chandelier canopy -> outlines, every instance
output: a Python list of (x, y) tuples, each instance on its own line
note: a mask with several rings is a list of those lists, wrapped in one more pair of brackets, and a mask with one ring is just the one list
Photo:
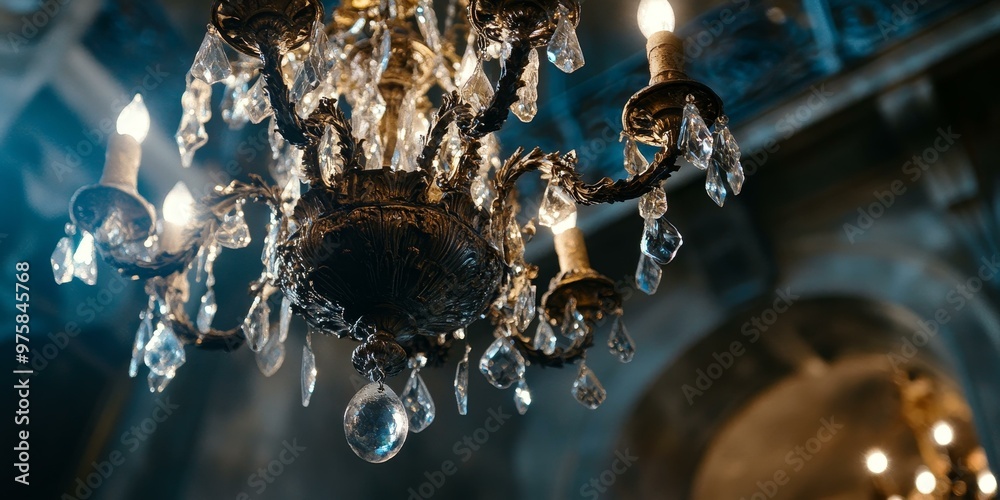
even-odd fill
[[(444, 13), (435, 12), (432, 0), (345, 0), (329, 19), (318, 0), (217, 0), (211, 23), (189, 73), (176, 138), (184, 167), (190, 166), (197, 150), (207, 142), (213, 84), (224, 86), (221, 116), (232, 128), (267, 121), (271, 149), (270, 182), (258, 176), (214, 188), (199, 201), (179, 182), (158, 213), (137, 191), (138, 168), (149, 119), (140, 95), (121, 113), (100, 183), (80, 189), (71, 202), (71, 222), (51, 258), (56, 281), (96, 282), (96, 255), (124, 275), (145, 281), (150, 303), (141, 314), (129, 370), (132, 377), (146, 364), (151, 391), (162, 391), (185, 361), (185, 346), (231, 351), (247, 343), (265, 376), (273, 374), (283, 362), (291, 317), (298, 314), (309, 326), (302, 358), (302, 402), (307, 406), (317, 382), (312, 333), (354, 340), (353, 367), (370, 381), (350, 402), (344, 420), (348, 443), (362, 459), (381, 463), (397, 453), (409, 432), (420, 432), (435, 419), (435, 404), (419, 371), (444, 365), (453, 343), (464, 343), (453, 386), (460, 414), (466, 414), (470, 347), (464, 342), (468, 325), (483, 317), (495, 325), (495, 339), (480, 357), (479, 370), (498, 389), (516, 385), (515, 403), (522, 414), (531, 403), (524, 367), (579, 365), (572, 393), (581, 404), (594, 410), (604, 402), (607, 392), (584, 362), (599, 323), (612, 322), (607, 347), (622, 363), (632, 360), (636, 346), (623, 325), (621, 287), (591, 268), (581, 230), (576, 228), (576, 206), (638, 200), (645, 223), (634, 286), (650, 295), (658, 288), (662, 266), (671, 261), (683, 242), (680, 233), (665, 217), (668, 202), (661, 184), (679, 168), (680, 158), (706, 172), (706, 192), (721, 207), (728, 194), (739, 194), (744, 178), (738, 149), (715, 92), (682, 73), (683, 42), (672, 34), (674, 15), (667, 0), (641, 0), (638, 21), (647, 41), (651, 81), (626, 103), (622, 114), (625, 178), (586, 183), (576, 170), (576, 154), (519, 149), (502, 159), (496, 135), (512, 113), (526, 123), (536, 115), (541, 50), (557, 69), (570, 73), (583, 66), (584, 59), (575, 30), (582, 12), (579, 0), (450, 0)], [(217, 330), (213, 266), (223, 248), (243, 248), (252, 240), (243, 210), (246, 203), (262, 203), (270, 208), (260, 276), (248, 286), (254, 300), (242, 326)], [(535, 222), (552, 230), (561, 268), (536, 307), (536, 267), (524, 260), (524, 245), (536, 231)], [(519, 215), (516, 181), (533, 172), (546, 183), (537, 214)], [(409, 367), (411, 372), (400, 398), (384, 382)], [(483, 67), (496, 59), (499, 77), (492, 83)], [(659, 149), (650, 163), (638, 143)], [(271, 326), (272, 308), (278, 308), (277, 327)], [(191, 290), (205, 290), (192, 302)]]

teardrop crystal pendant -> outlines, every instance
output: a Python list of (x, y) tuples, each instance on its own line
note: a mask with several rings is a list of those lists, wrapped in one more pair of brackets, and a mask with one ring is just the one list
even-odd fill
[(639, 204), (639, 208), (640, 216), (645, 219), (657, 219), (663, 216), (666, 212), (668, 207), (666, 195), (662, 187), (657, 186), (647, 193), (640, 197)]
[(576, 400), (589, 409), (596, 409), (605, 401), (607, 393), (594, 373), (585, 363), (581, 362), (580, 369), (577, 377), (572, 386), (572, 393)]
[(454, 383), (454, 388), (459, 415), (466, 415), (468, 406), (469, 361), (469, 355), (472, 347), (466, 344), (465, 349), (465, 354), (462, 360), (458, 363)]
[(247, 93), (245, 105), (247, 116), (252, 123), (258, 124), (273, 113), (264, 90), (264, 79), (261, 75), (257, 80), (253, 87)]
[(147, 380), (149, 387), (151, 393), (162, 393), (170, 382), (174, 379), (175, 373), (173, 372), (163, 375), (157, 374), (156, 372), (150, 371), (147, 377)]
[(538, 95), (539, 61), (538, 50), (532, 49), (529, 55), (529, 61), (522, 75), (522, 79), (525, 85), (517, 90), (518, 101), (512, 107), (512, 111), (519, 120), (526, 123), (531, 122), (537, 113), (538, 109), (537, 103)]
[(571, 73), (584, 66), (585, 62), (583, 53), (579, 43), (575, 28), (570, 22), (569, 11), (564, 7), (559, 5), (557, 27), (547, 47), (548, 60), (565, 73)]
[(641, 253), (635, 277), (636, 287), (645, 294), (650, 295), (655, 293), (661, 280), (662, 270), (659, 265), (651, 258), (644, 253)]
[(361, 458), (371, 463), (382, 463), (394, 457), (404, 444), (409, 427), (406, 410), (398, 396), (388, 387), (373, 382), (362, 388), (352, 399), (345, 410), (344, 419), (344, 428), (347, 441), (352, 450)]
[(72, 280), (74, 274), (72, 238), (67, 236), (60, 239), (52, 253), (50, 261), (56, 283), (61, 284), (67, 283)]
[(258, 351), (268, 339), (270, 323), (269, 324), (270, 309), (266, 299), (262, 295), (258, 294), (255, 298), (245, 319), (243, 325), (243, 331), (246, 337), (249, 348), (254, 351)]
[(248, 226), (241, 206), (238, 206), (231, 211), (223, 216), (223, 220), (216, 234), (216, 240), (218, 244), (224, 247), (233, 249), (244, 248), (250, 243), (251, 239)]
[(611, 352), (617, 359), (623, 363), (628, 363), (633, 359), (635, 352), (635, 345), (633, 340), (628, 333), (624, 325), (621, 315), (619, 314), (615, 316), (613, 323), (610, 336), (607, 344)]
[(575, 201), (570, 194), (553, 180), (550, 180), (543, 195), (543, 198), (538, 210), (538, 223), (543, 226), (550, 227), (554, 227), (568, 218), (576, 212), (576, 206)]
[(291, 298), (285, 295), (282, 300), (279, 313), (279, 323), (278, 338), (280, 342), (285, 342), (288, 335), (292, 313), (291, 308)]
[(713, 146), (713, 137), (694, 103), (694, 97), (688, 94), (686, 103), (683, 109), (679, 138), (680, 151), (684, 153), (687, 160), (699, 169), (704, 170), (708, 168), (712, 156)]
[(633, 176), (638, 175), (646, 171), (649, 167), (649, 163), (644, 156), (639, 150), (636, 142), (630, 137), (626, 137), (625, 141), (624, 156), (624, 165), (626, 172)]
[(145, 346), (151, 338), (153, 333), (152, 320), (152, 310), (150, 309), (140, 314), (141, 320), (133, 345), (132, 356), (129, 367), (129, 376), (133, 379), (138, 373), (139, 364), (144, 363)]
[(189, 73), (197, 78), (209, 84), (222, 81), (232, 75), (231, 66), (225, 52), (222, 40), (214, 26), (209, 25), (207, 31)]
[(540, 317), (535, 336), (533, 340), (533, 348), (542, 352), (547, 355), (553, 354), (557, 342), (557, 338), (553, 328), (545, 317)]
[(211, 328), (212, 322), (217, 311), (217, 306), (215, 298), (214, 289), (209, 288), (200, 300), (200, 305), (196, 319), (196, 324), (200, 333), (207, 333)]
[(669, 264), (673, 259), (684, 242), (677, 228), (663, 217), (656, 219), (646, 219), (643, 234), (640, 245), (642, 253), (650, 257), (661, 265)]
[(303, 407), (308, 407), (315, 388), (317, 377), (317, 372), (315, 356), (311, 348), (311, 336), (307, 336), (307, 340), (303, 348), (301, 372), (301, 397)]
[(518, 380), (518, 384), (515, 390), (515, 404), (519, 414), (524, 415), (528, 409), (532, 401), (532, 396), (524, 378)]
[(718, 163), (713, 160), (711, 165), (708, 169), (705, 184), (705, 189), (710, 198), (719, 206), (723, 207), (727, 194), (726, 188), (723, 183), (724, 182), (722, 177), (723, 173)]
[(525, 364), (523, 357), (514, 345), (509, 337), (499, 337), (487, 349), (480, 360), (479, 369), (490, 383), (497, 388), (504, 389), (509, 387), (524, 376)]
[(88, 285), (96, 285), (97, 275), (96, 253), (93, 236), (88, 232), (84, 231), (80, 242), (73, 255), (73, 275)]
[(277, 335), (271, 335), (269, 339), (255, 355), (255, 358), (259, 369), (264, 376), (269, 377), (276, 373), (283, 363), (285, 356), (285, 348), (284, 344)]
[(476, 110), (486, 107), (491, 101), (494, 95), (494, 90), (480, 63), (476, 68), (469, 78), (461, 88), (460, 91), (461, 98), (467, 102)]
[(151, 371), (161, 375), (173, 374), (186, 360), (184, 349), (182, 344), (171, 327), (162, 322), (157, 325), (155, 331), (144, 349), (144, 362)]
[(723, 115), (717, 119), (715, 126), (713, 161), (720, 170), (725, 173), (727, 182), (733, 194), (738, 195), (741, 191), (745, 178), (745, 174), (740, 159), (741, 154), (739, 146), (728, 127), (728, 118)]
[(419, 368), (414, 368), (401, 394), (403, 404), (409, 418), (409, 432), (418, 433), (425, 429), (433, 422), (435, 415), (435, 406), (432, 398), (419, 372)]
[(561, 327), (562, 334), (573, 341), (574, 343), (582, 340), (588, 332), (588, 327), (584, 317), (578, 309), (576, 299), (571, 297), (568, 301), (565, 308), (563, 320)]

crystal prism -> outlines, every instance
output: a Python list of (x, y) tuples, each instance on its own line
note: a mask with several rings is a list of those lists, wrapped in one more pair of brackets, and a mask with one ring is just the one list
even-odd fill
[(538, 223), (543, 226), (554, 227), (576, 213), (576, 206), (575, 201), (569, 193), (555, 182), (550, 180), (544, 193), (542, 202), (538, 210)]
[(654, 294), (658, 287), (662, 274), (662, 268), (652, 258), (643, 253), (641, 253), (635, 277), (635, 282), (638, 289), (648, 295)]
[(217, 304), (215, 298), (215, 294), (213, 289), (209, 288), (201, 298), (199, 308), (196, 319), (196, 324), (199, 332), (206, 333), (210, 331), (213, 319), (217, 311)]
[(494, 95), (494, 90), (480, 63), (472, 74), (462, 87), (460, 92), (462, 99), (470, 104), (474, 110), (482, 109), (489, 105)]
[(518, 384), (515, 390), (515, 404), (519, 414), (524, 415), (527, 411), (532, 401), (532, 396), (524, 378), (518, 380)]
[(639, 150), (636, 142), (630, 137), (626, 138), (624, 153), (624, 162), (625, 170), (632, 176), (644, 173), (649, 168), (649, 162)]
[(264, 88), (264, 79), (262, 75), (257, 80), (253, 87), (251, 87), (246, 96), (246, 100), (245, 107), (247, 116), (252, 123), (258, 124), (273, 113)]
[(271, 335), (266, 343), (259, 351), (255, 353), (255, 358), (259, 369), (265, 377), (270, 377), (276, 373), (283, 363), (285, 355), (285, 348), (284, 344), (277, 335)]
[(195, 57), (190, 73), (197, 78), (209, 84), (222, 81), (232, 75), (232, 69), (224, 49), (223, 41), (214, 26), (209, 25), (207, 32)]
[(517, 298), (514, 311), (518, 330), (523, 331), (527, 329), (536, 314), (536, 306), (535, 302), (536, 296), (536, 285), (526, 285), (521, 287), (521, 292)]
[(303, 407), (308, 407), (310, 402), (311, 397), (315, 388), (318, 372), (316, 366), (315, 356), (310, 346), (310, 342), (307, 338), (307, 342), (303, 347), (301, 371), (301, 395)]
[(717, 121), (715, 127), (716, 131), (713, 140), (714, 147), (712, 159), (715, 166), (725, 173), (729, 185), (733, 194), (738, 195), (741, 191), (746, 177), (740, 160), (740, 148), (728, 127), (728, 118), (722, 115)]
[(547, 47), (548, 60), (565, 73), (571, 73), (582, 67), (585, 63), (584, 56), (574, 26), (570, 23), (568, 10), (560, 5), (558, 13), (558, 20), (557, 27)]
[(419, 369), (415, 368), (412, 372), (407, 382), (402, 391), (401, 396), (403, 405), (406, 410), (409, 420), (409, 430), (414, 433), (418, 433), (425, 429), (433, 422), (435, 415), (435, 406), (432, 398), (422, 378), (419, 374)]
[(652, 258), (660, 265), (666, 265), (673, 260), (683, 243), (683, 239), (675, 226), (662, 217), (658, 219), (646, 219), (641, 244), (641, 249), (644, 254)]
[(71, 237), (67, 236), (60, 239), (52, 253), (50, 261), (56, 283), (61, 284), (67, 283), (72, 280), (74, 273), (74, 266), (73, 259), (74, 255), (72, 246), (73, 242)]
[(243, 323), (243, 331), (246, 337), (250, 350), (257, 351), (268, 341), (270, 322), (269, 324), (270, 309), (266, 299), (261, 295), (257, 295)]
[(708, 168), (713, 153), (713, 137), (694, 103), (693, 96), (689, 95), (683, 110), (679, 138), (680, 151), (684, 153), (687, 160), (699, 169), (704, 170)]
[(607, 393), (592, 370), (582, 362), (580, 368), (578, 375), (572, 386), (572, 393), (578, 402), (590, 409), (596, 409), (605, 401)]
[(138, 374), (139, 365), (144, 362), (145, 347), (151, 338), (153, 333), (152, 320), (152, 310), (142, 312), (141, 317), (140, 325), (137, 331), (132, 350), (132, 356), (129, 367), (129, 376), (133, 378)]
[(575, 342), (582, 340), (588, 332), (588, 328), (584, 316), (578, 309), (576, 299), (571, 297), (565, 306), (564, 317), (561, 326), (561, 330), (563, 335)]
[(328, 183), (332, 182), (333, 178), (343, 172), (343, 160), (340, 153), (339, 137), (334, 132), (333, 127), (327, 127), (320, 142), (319, 151), (319, 159), (322, 176)]
[(540, 317), (533, 343), (533, 348), (542, 352), (547, 355), (553, 354), (557, 342), (557, 338), (553, 328), (546, 318)]
[(497, 388), (504, 389), (509, 387), (523, 376), (525, 371), (525, 363), (522, 356), (509, 337), (499, 337), (487, 349), (480, 360), (479, 369), (489, 382)]
[(534, 49), (530, 51), (528, 64), (525, 68), (521, 78), (525, 85), (517, 90), (518, 99), (512, 107), (512, 111), (519, 120), (526, 123), (531, 122), (537, 113), (538, 109), (537, 102), (538, 98), (539, 60), (538, 51)]
[(668, 207), (666, 195), (664, 191), (661, 187), (655, 187), (649, 192), (640, 197), (639, 204), (639, 211), (642, 218), (647, 219), (657, 219), (663, 216), (666, 212)]
[(454, 388), (459, 415), (466, 415), (468, 406), (469, 361), (469, 354), (471, 350), (470, 346), (466, 345), (464, 358), (457, 365), (454, 383)]
[(97, 273), (96, 254), (93, 236), (88, 232), (84, 231), (80, 242), (72, 257), (73, 265), (73, 275), (88, 285), (96, 285)]
[(245, 220), (244, 213), (239, 206), (225, 215), (217, 233), (215, 235), (217, 243), (223, 247), (236, 249), (245, 247), (250, 243), (251, 239), (248, 226)]
[(710, 198), (720, 207), (724, 204), (727, 194), (726, 188), (723, 183), (724, 182), (722, 177), (723, 173), (719, 165), (713, 160), (711, 165), (708, 169), (705, 184), (705, 189)]
[(416, 19), (420, 32), (428, 46), (434, 53), (441, 53), (441, 35), (439, 31), (437, 19), (432, 0), (420, 0), (417, 5), (416, 12)]
[(191, 166), (195, 152), (208, 141), (208, 136), (204, 124), (197, 119), (193, 114), (184, 114), (175, 136), (182, 162), (182, 166), (186, 168)]
[(162, 393), (175, 376), (175, 372), (168, 373), (163, 375), (150, 371), (147, 377), (149, 388), (151, 393)]
[(613, 321), (612, 326), (611, 333), (607, 344), (611, 353), (617, 357), (622, 363), (628, 363), (633, 359), (635, 352), (635, 345), (633, 340), (628, 333), (624, 325), (621, 315), (616, 315)]
[(371, 463), (382, 463), (396, 455), (404, 444), (408, 430), (407, 412), (399, 397), (388, 387), (373, 382), (365, 386), (352, 398), (345, 411), (344, 418), (344, 429), (348, 443), (357, 456)]
[(171, 327), (162, 322), (157, 325), (155, 331), (144, 349), (144, 362), (149, 369), (159, 375), (173, 374), (186, 360), (183, 345)]
[(287, 338), (289, 330), (292, 313), (291, 308), (291, 299), (289, 296), (285, 295), (282, 300), (279, 313), (279, 323), (278, 338), (280, 342), (285, 342)]

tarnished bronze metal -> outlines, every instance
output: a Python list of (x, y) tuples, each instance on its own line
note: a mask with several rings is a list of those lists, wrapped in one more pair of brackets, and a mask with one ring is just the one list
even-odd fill
[(261, 45), (275, 46), (282, 53), (295, 49), (307, 41), (316, 22), (322, 21), (324, 12), (322, 3), (317, 0), (217, 0), (212, 10), (212, 23), (218, 30), (221, 37), (232, 47), (249, 56), (259, 57), (263, 51)]
[(568, 13), (570, 24), (574, 27), (578, 26), (581, 9), (578, 0), (469, 0), (469, 19), (478, 31), (491, 40), (499, 42), (504, 40), (504, 32), (511, 33), (517, 39), (534, 47), (540, 47), (548, 44), (558, 24), (559, 18), (559, 8), (563, 7)]

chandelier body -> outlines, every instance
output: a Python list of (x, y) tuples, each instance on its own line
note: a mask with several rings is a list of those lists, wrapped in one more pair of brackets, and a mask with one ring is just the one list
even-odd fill
[[(217, 187), (197, 204), (181, 183), (164, 201), (162, 221), (136, 190), (141, 135), (127, 125), (112, 141), (101, 183), (80, 189), (70, 204), (72, 223), (52, 256), (56, 281), (96, 281), (95, 254), (129, 277), (146, 280), (150, 304), (140, 317), (130, 374), (147, 365), (151, 390), (163, 390), (185, 359), (184, 346), (230, 350), (248, 342), (263, 373), (270, 376), (283, 362), (291, 315), (300, 315), (315, 332), (357, 341), (351, 363), (374, 385), (359, 392), (344, 414), (350, 447), (365, 460), (381, 462), (396, 454), (408, 431), (419, 432), (433, 420), (435, 408), (419, 369), (443, 365), (453, 343), (465, 340), (465, 327), (483, 317), (496, 325), (495, 338), (480, 360), (478, 369), (498, 389), (516, 384), (515, 401), (522, 414), (532, 401), (523, 373), (527, 364), (556, 367), (580, 363), (572, 394), (584, 407), (597, 408), (607, 394), (584, 360), (599, 324), (612, 319), (608, 350), (626, 363), (636, 350), (621, 320), (623, 298), (617, 285), (591, 267), (582, 232), (575, 228), (576, 206), (638, 200), (645, 223), (635, 287), (651, 295), (683, 240), (666, 218), (666, 197), (661, 186), (684, 158), (706, 172), (706, 191), (718, 205), (743, 185), (738, 148), (726, 125), (720, 99), (707, 87), (682, 73), (682, 43), (672, 34), (673, 14), (665, 0), (643, 0), (643, 8), (669, 13), (669, 23), (652, 26), (648, 46), (652, 81), (624, 105), (625, 178), (586, 183), (577, 171), (575, 153), (516, 152), (501, 159), (495, 134), (513, 114), (527, 122), (536, 114), (540, 48), (557, 68), (570, 73), (584, 64), (574, 29), (582, 13), (578, 0), (452, 0), (442, 27), (429, 0), (347, 0), (327, 22), (318, 0), (217, 0), (212, 11), (212, 23), (188, 76), (177, 140), (185, 167), (204, 142), (213, 82), (225, 84), (222, 116), (233, 128), (269, 119), (273, 185), (259, 176)], [(259, 201), (271, 207), (260, 277), (249, 286), (254, 302), (242, 326), (216, 330), (213, 264), (223, 248), (243, 248), (251, 241), (242, 206)], [(536, 267), (524, 261), (524, 245), (535, 232), (535, 220), (518, 221), (517, 180), (534, 171), (547, 183), (536, 221), (552, 228), (561, 269), (536, 307)], [(317, 379), (310, 332), (303, 349), (302, 402), (307, 406)], [(470, 346), (456, 367), (455, 394), (460, 413), (466, 413)], [(187, 314), (192, 279), (205, 285), (195, 322)], [(400, 399), (383, 382), (408, 367), (413, 369)], [(481, 65), (492, 58), (501, 62), (497, 83), (492, 86)], [(277, 328), (272, 328), (270, 299), (281, 296)], [(123, 118), (145, 116), (140, 100), (124, 110)], [(660, 149), (651, 163), (644, 158), (636, 143)], [(78, 232), (83, 236), (75, 252), (69, 251)], [(430, 96), (436, 88), (442, 95), (436, 107)], [(535, 335), (526, 331), (537, 316)], [(237, 54), (231, 61), (224, 44)]]

